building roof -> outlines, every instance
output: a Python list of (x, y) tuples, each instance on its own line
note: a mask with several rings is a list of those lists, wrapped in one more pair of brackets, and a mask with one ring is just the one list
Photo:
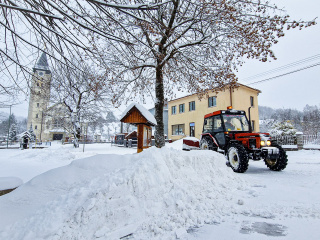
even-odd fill
[(153, 115), (145, 108), (141, 105), (137, 103), (133, 103), (129, 105), (123, 113), (120, 118), (120, 122), (121, 121), (127, 116), (131, 109), (136, 108), (140, 113), (146, 120), (148, 122), (152, 125), (154, 126), (157, 125), (157, 122)]
[(41, 70), (50, 71), (48, 63), (47, 57), (45, 52), (43, 52), (40, 57), (38, 61), (34, 67), (33, 69), (35, 70), (33, 71), (37, 70)]
[[(258, 94), (261, 93), (261, 90), (250, 87), (246, 85), (240, 83), (236, 83), (235, 88), (238, 87), (245, 87), (257, 92)], [(197, 95), (197, 93), (193, 93), (195, 94), (191, 94), (181, 97), (168, 101), (168, 102), (172, 102), (180, 99), (186, 98), (192, 96)], [(225, 88), (227, 88), (230, 86), (226, 85)], [(212, 91), (216, 90), (214, 89), (210, 90)]]

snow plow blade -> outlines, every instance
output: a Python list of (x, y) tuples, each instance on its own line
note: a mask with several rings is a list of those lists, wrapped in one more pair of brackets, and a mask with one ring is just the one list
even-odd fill
[(199, 150), (200, 148), (200, 141), (196, 138), (192, 137), (188, 137), (183, 139), (183, 145), (182, 150), (188, 151), (193, 150)]

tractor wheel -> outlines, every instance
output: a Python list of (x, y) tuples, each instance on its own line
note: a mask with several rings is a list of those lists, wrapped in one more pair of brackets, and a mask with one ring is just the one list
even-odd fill
[(270, 170), (276, 171), (280, 171), (286, 168), (288, 160), (287, 157), (286, 153), (281, 146), (277, 145), (274, 145), (275, 148), (276, 146), (279, 150), (279, 155), (278, 159), (270, 159), (266, 158), (264, 159), (265, 163)]
[(201, 138), (200, 145), (201, 150), (213, 150), (213, 140), (210, 138), (207, 137), (202, 139)]
[(248, 169), (249, 161), (248, 155), (245, 148), (242, 145), (238, 144), (230, 144), (230, 145), (227, 152), (227, 157), (230, 164), (230, 166), (233, 170), (234, 172), (243, 173)]

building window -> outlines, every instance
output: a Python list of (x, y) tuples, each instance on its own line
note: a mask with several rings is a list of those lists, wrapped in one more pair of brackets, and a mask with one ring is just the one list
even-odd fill
[(250, 96), (250, 106), (253, 107), (254, 107), (254, 97), (252, 96)]
[(194, 111), (195, 109), (195, 101), (191, 101), (190, 103), (189, 101), (189, 111)]
[(171, 109), (172, 115), (176, 114), (176, 106), (172, 106)]
[(179, 124), (177, 125), (172, 125), (172, 135), (184, 135), (184, 124)]
[(37, 129), (37, 125), (35, 125), (35, 129)]
[(36, 114), (36, 118), (38, 118), (38, 114)]
[(185, 109), (185, 104), (180, 104), (179, 107), (179, 113), (184, 113)]
[(63, 126), (63, 119), (54, 119), (53, 122), (52, 126), (53, 124), (53, 128), (62, 128)]
[(215, 96), (213, 97), (209, 97), (208, 102), (208, 107), (215, 107), (216, 105), (216, 97)]
[(37, 107), (39, 107), (39, 105), (41, 104), (37, 103)]
[(190, 123), (189, 127), (190, 133), (190, 137), (195, 137), (195, 123), (193, 122), (194, 123)]

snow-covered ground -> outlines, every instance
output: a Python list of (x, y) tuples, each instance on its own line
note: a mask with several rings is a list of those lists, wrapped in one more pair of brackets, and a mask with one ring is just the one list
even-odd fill
[(320, 233), (318, 229), (320, 225), (320, 151), (306, 151), (288, 152), (289, 164), (283, 172), (271, 172), (262, 161), (255, 162), (251, 161), (248, 171), (243, 174), (237, 174), (227, 167), (223, 155), (210, 151), (181, 151), (182, 141), (177, 141), (161, 149), (151, 148), (136, 155), (136, 150), (112, 146), (108, 144), (98, 144), (86, 145), (84, 153), (81, 145), (77, 150), (70, 145), (55, 144), (47, 149), (0, 149), (0, 179), (22, 179), (24, 184), (9, 194), (0, 197), (0, 239), (87, 239), (186, 239), (190, 240), (205, 239), (320, 239)]

